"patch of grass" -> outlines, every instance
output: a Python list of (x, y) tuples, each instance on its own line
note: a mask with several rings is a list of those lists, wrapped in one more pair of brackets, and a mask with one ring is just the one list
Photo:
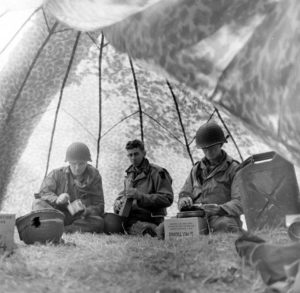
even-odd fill
[[(0, 262), (0, 274), (1, 292), (73, 292), (155, 292), (164, 293), (195, 292), (229, 292), (263, 292), (264, 287), (257, 273), (251, 268), (245, 266), (235, 251), (234, 242), (238, 235), (232, 234), (218, 234), (211, 236), (203, 236), (198, 239), (187, 239), (175, 241), (162, 241), (149, 237), (140, 238), (132, 236), (77, 234), (64, 235), (65, 244), (57, 245), (34, 245), (28, 246), (21, 242), (17, 243), (17, 248), (11, 256), (2, 255)], [(263, 231), (259, 234), (273, 243), (285, 243), (287, 239), (285, 231), (279, 230), (268, 232)]]

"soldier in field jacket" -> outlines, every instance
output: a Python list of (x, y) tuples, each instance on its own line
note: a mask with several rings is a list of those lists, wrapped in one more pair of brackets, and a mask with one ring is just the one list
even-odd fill
[(179, 194), (178, 210), (187, 209), (194, 204), (201, 204), (207, 216), (208, 217), (202, 219), (203, 223), (203, 232), (206, 233), (215, 231), (234, 232), (240, 230), (241, 224), (239, 217), (242, 213), (242, 207), (240, 197), (237, 189), (233, 188), (235, 175), (240, 164), (230, 157), (221, 147), (226, 140), (222, 128), (214, 122), (210, 122), (201, 126), (197, 132), (196, 137), (196, 145), (203, 150), (205, 157), (194, 165), (187, 178)]
[(137, 234), (142, 235), (147, 233), (155, 237), (156, 231), (155, 233), (156, 226), (163, 222), (164, 218), (166, 215), (166, 208), (170, 206), (173, 202), (172, 180), (167, 170), (159, 166), (149, 163), (145, 156), (146, 154), (144, 144), (138, 140), (128, 141), (126, 146), (127, 154), (131, 164), (127, 170), (124, 182), (124, 189), (119, 195), (115, 201), (114, 206), (114, 212), (118, 215), (126, 199), (132, 199), (133, 201), (129, 215), (125, 221), (125, 228), (129, 234)]
[[(81, 232), (103, 232), (103, 227), (104, 223), (102, 218), (104, 211), (104, 200), (102, 184), (102, 179), (98, 170), (88, 163), (91, 159), (90, 151), (86, 145), (79, 142), (75, 142), (68, 147), (66, 154), (66, 161), (69, 162), (69, 166), (61, 167), (50, 172), (43, 181), (39, 193), (35, 195), (36, 199), (33, 203), (33, 210), (49, 209), (56, 209), (64, 213), (65, 217), (65, 231), (70, 233), (78, 231)], [(83, 211), (77, 214), (72, 215), (68, 209), (68, 204), (72, 203), (76, 200), (81, 200)]]

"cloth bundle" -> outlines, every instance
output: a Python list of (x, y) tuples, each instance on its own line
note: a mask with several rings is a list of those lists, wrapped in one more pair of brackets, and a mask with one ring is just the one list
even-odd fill
[(261, 238), (252, 234), (244, 232), (235, 242), (236, 249), (240, 257), (244, 258), (245, 262), (258, 270), (264, 282), (268, 287), (268, 293), (300, 293), (300, 243), (296, 242), (288, 245), (276, 245), (267, 243)]

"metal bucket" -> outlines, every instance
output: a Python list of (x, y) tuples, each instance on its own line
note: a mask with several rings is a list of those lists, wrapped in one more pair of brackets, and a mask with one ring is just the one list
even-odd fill
[(64, 231), (64, 219), (65, 217), (63, 213), (54, 209), (45, 209), (43, 210), (37, 210), (16, 219), (16, 224), (18, 231), (20, 239), (27, 244), (32, 244), (36, 242), (43, 243), (51, 242), (53, 243), (57, 243), (59, 242)]
[(124, 218), (116, 214), (112, 213), (105, 213), (103, 217), (104, 221), (104, 233), (109, 234), (123, 234), (125, 233), (124, 224), (123, 225)]

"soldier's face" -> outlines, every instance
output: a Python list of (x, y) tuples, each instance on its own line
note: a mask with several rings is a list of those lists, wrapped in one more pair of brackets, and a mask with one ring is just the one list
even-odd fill
[(72, 174), (76, 176), (79, 176), (83, 174), (86, 168), (88, 163), (86, 162), (88, 161), (83, 161), (80, 160), (76, 161), (70, 161), (69, 163)]
[(219, 145), (215, 145), (207, 148), (202, 149), (205, 156), (209, 161), (212, 161), (218, 158), (221, 154), (221, 152), (222, 144), (217, 144)]
[(146, 152), (138, 148), (133, 148), (135, 149), (131, 149), (127, 150), (127, 155), (132, 165), (135, 165), (133, 166), (137, 167), (142, 163), (143, 159), (145, 156)]

